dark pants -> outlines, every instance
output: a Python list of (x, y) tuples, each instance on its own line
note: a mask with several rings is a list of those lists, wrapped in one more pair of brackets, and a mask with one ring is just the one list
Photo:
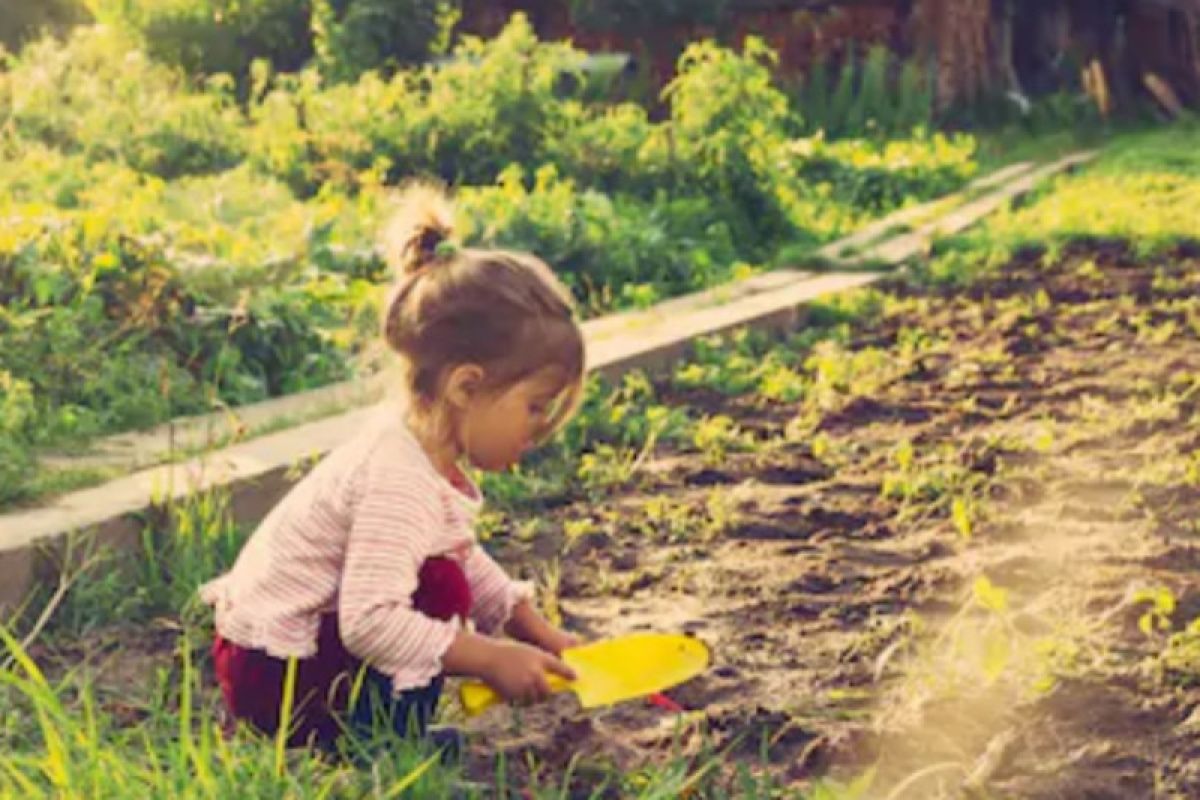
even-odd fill
[[(364, 736), (382, 723), (399, 734), (423, 736), (436, 711), (444, 681), (440, 675), (427, 686), (394, 694), (391, 679), (350, 654), (341, 642), (336, 614), (328, 613), (321, 618), (316, 655), (296, 661), (292, 711), (289, 724), (288, 745), (312, 744), (331, 750), (342, 733)], [(234, 720), (247, 723), (265, 734), (275, 735), (279, 728), (288, 661), (231, 642), (217, 634), (212, 650), (216, 672), (228, 712)], [(413, 597), (413, 608), (431, 617), (443, 620), (470, 615), (471, 592), (461, 565), (451, 559), (433, 558), (422, 564), (418, 588)]]

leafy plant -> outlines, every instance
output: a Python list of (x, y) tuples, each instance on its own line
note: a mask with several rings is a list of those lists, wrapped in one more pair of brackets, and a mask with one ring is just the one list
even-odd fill
[(716, 465), (723, 463), (728, 452), (747, 448), (753, 445), (753, 438), (739, 429), (733, 419), (725, 415), (714, 415), (705, 417), (695, 422), (692, 433), (692, 442), (700, 451), (706, 463)]
[(756, 255), (759, 251), (755, 244), (759, 239), (776, 240), (789, 234), (791, 227), (790, 204), (797, 187), (792, 185), (784, 152), (788, 136), (793, 132), (786, 95), (774, 84), (770, 69), (777, 57), (759, 38), (747, 37), (741, 55), (708, 42), (691, 43), (680, 58), (678, 75), (663, 92), (669, 102), (676, 163), (728, 203), (727, 210), (738, 222), (735, 228), (743, 257)]
[(1132, 597), (1133, 604), (1148, 604), (1147, 608), (1138, 619), (1138, 627), (1141, 632), (1148, 637), (1170, 630), (1173, 624), (1172, 619), (1177, 604), (1175, 594), (1168, 587), (1156, 587), (1137, 590)]
[(1191, 621), (1185, 629), (1173, 634), (1168, 641), (1167, 647), (1158, 658), (1160, 668), (1164, 677), (1171, 682), (1184, 687), (1194, 687), (1200, 684), (1200, 617)]
[(948, 515), (955, 530), (966, 540), (973, 536), (987, 478), (986, 473), (975, 470), (956, 448), (948, 445), (919, 457), (912, 442), (906, 438), (896, 446), (891, 457), (893, 469), (885, 473), (881, 486), (881, 496), (901, 502), (903, 516), (938, 514)]
[(148, 53), (155, 58), (193, 74), (209, 75), (225, 73), (240, 79), (247, 76), (250, 64), (257, 59), (268, 59), (279, 69), (293, 70), (301, 66), (312, 54), (308, 2), (298, 3), (288, 0), (97, 0), (87, 0), (97, 21), (120, 27), (137, 35)]
[(321, 73), (334, 80), (352, 80), (369, 70), (394, 69), (403, 64), (417, 63), (429, 57), (447, 37), (447, 31), (457, 22), (459, 3), (446, 0), (339, 0), (312, 0), (313, 47)]

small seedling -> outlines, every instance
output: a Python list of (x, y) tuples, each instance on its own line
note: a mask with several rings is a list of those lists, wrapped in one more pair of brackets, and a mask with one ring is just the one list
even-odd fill
[(1172, 619), (1177, 604), (1175, 595), (1168, 587), (1159, 587), (1140, 589), (1134, 593), (1131, 602), (1136, 605), (1149, 604), (1147, 608), (1138, 620), (1138, 628), (1146, 637), (1151, 637), (1158, 633), (1163, 633), (1171, 630), (1173, 624)]

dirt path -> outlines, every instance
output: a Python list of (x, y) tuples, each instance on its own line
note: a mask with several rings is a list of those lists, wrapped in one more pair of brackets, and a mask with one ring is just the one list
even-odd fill
[[(1119, 247), (1075, 251), (1050, 268), (1032, 257), (964, 294), (892, 296), (879, 323), (843, 348), (822, 352), (833, 379), (815, 406), (773, 405), (692, 393), (685, 400), (733, 417), (760, 445), (713, 465), (697, 455), (664, 456), (637, 485), (603, 502), (558, 509), (550, 536), (532, 546), (544, 562), (566, 520), (592, 519), (594, 530), (567, 547), (558, 570), (558, 597), (568, 623), (596, 637), (647, 628), (690, 630), (713, 646), (714, 669), (671, 695), (693, 713), (680, 718), (637, 704), (583, 716), (566, 701), (514, 718), (501, 710), (481, 722), (488, 739), (555, 775), (575, 759), (577, 782), (585, 786), (590, 762), (626, 767), (715, 745), (793, 785), (875, 769), (871, 797), (1196, 797), (1200, 789), (1200, 645), (1168, 638), (1200, 613), (1200, 415), (1200, 265), (1186, 253), (1143, 265)], [(790, 440), (783, 435), (790, 421), (807, 414), (810, 430)], [(1163, 630), (1155, 629), (1152, 597), (1159, 597)], [(529, 554), (512, 550), (509, 562), (534, 564)]]

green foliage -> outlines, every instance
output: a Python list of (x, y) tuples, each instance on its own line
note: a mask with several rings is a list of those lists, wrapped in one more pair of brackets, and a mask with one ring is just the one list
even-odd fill
[(425, 68), (422, 76), (427, 85), (412, 131), (417, 144), (418, 169), (429, 170), (448, 179), (470, 183), (489, 183), (509, 164), (537, 165), (543, 140), (555, 127), (568, 102), (555, 93), (561, 76), (574, 62), (574, 51), (565, 44), (540, 43), (526, 17), (517, 14), (497, 38), (489, 42), (469, 36), (453, 51), (453, 59), (444, 65)]
[[(298, 275), (252, 292), (228, 286), (231, 266), (212, 267), (190, 275), (179, 268), (189, 257), (201, 260), (200, 244), (192, 239), (193, 252), (163, 246), (163, 227), (179, 235), (175, 247), (182, 248), (192, 230), (177, 219), (168, 227), (160, 216), (174, 195), (162, 187), (143, 193), (124, 184), (127, 172), (106, 173), (124, 193), (111, 196), (109, 209), (88, 203), (90, 210), (50, 212), (45, 206), (20, 203), (4, 209), (11, 223), (0, 238), (0, 375), (4, 375), (4, 416), (0, 432), (5, 448), (28, 454), (13, 464), (27, 463), (31, 447), (66, 443), (109, 431), (143, 427), (174, 416), (210, 410), (214, 405), (242, 403), (313, 386), (348, 376), (348, 343), (336, 337), (347, 324), (347, 310), (369, 302), (360, 280), (340, 281), (333, 275), (305, 280)], [(247, 243), (215, 241), (206, 246), (213, 254), (235, 259)], [(27, 472), (5, 483), (5, 500), (18, 499), (33, 476)], [(32, 196), (48, 189), (31, 184), (23, 189)], [(48, 191), (62, 193), (54, 175)], [(134, 219), (143, 229), (128, 228)]]
[(935, 121), (933, 83), (933, 69), (916, 57), (902, 62), (885, 47), (876, 46), (867, 51), (865, 59), (858, 58), (852, 46), (832, 74), (826, 61), (818, 61), (793, 94), (793, 100), (808, 132), (823, 133), (831, 138), (911, 134), (914, 130), (929, 128)]
[(805, 128), (811, 131), (822, 131), (830, 128), (830, 76), (828, 62), (820, 58), (813, 66), (800, 86), (798, 106), (798, 110)]
[(1131, 599), (1132, 604), (1146, 604), (1146, 608), (1138, 620), (1138, 628), (1144, 635), (1151, 637), (1171, 629), (1172, 625), (1172, 619), (1177, 607), (1177, 597), (1168, 587), (1158, 586), (1135, 591)]
[(892, 470), (885, 474), (881, 489), (882, 496), (900, 502), (902, 515), (907, 517), (930, 514), (947, 514), (957, 534), (966, 540), (972, 537), (987, 483), (988, 475), (972, 468), (955, 448), (948, 446), (932, 451), (923, 451), (918, 454), (912, 442), (905, 439), (899, 443), (892, 454)]
[(584, 492), (597, 494), (630, 481), (659, 443), (682, 443), (692, 427), (686, 408), (665, 406), (658, 401), (656, 388), (644, 373), (635, 371), (625, 375), (619, 385), (611, 386), (595, 376), (590, 379), (580, 411), (552, 443), (506, 474), (483, 473), (478, 479), (493, 504), (508, 509), (538, 504), (547, 500)]
[(1055, 261), (1053, 254), (1072, 241), (1120, 240), (1128, 243), (1139, 255), (1148, 256), (1200, 240), (1195, 221), (1200, 210), (1200, 157), (1195, 146), (1197, 130), (1195, 123), (1184, 123), (1161, 130), (1123, 137), (1105, 149), (1099, 159), (1078, 172), (1048, 182), (1023, 204), (994, 213), (981, 228), (940, 243), (934, 258), (920, 267), (920, 278), (936, 283), (961, 284), (1008, 263), (1016, 252), (1046, 253), (1049, 261)]
[(97, 20), (133, 32), (151, 57), (195, 75), (227, 74), (239, 79), (247, 75), (251, 63), (257, 59), (267, 59), (281, 69), (292, 70), (298, 68), (312, 56), (308, 0), (88, 0)]
[(848, 122), (849, 129), (859, 131), (869, 131), (875, 129), (890, 130), (894, 113), (891, 101), (891, 85), (890, 74), (892, 67), (893, 57), (887, 49), (882, 47), (874, 47), (869, 51), (865, 62), (862, 67), (860, 88)]
[(278, 71), (294, 72), (314, 59), (324, 76), (334, 81), (353, 80), (371, 69), (388, 71), (425, 60), (445, 46), (447, 30), (456, 23), (459, 3), (449, 0), (89, 0), (96, 19), (134, 34), (151, 57), (196, 76), (230, 75), (245, 89), (252, 76), (252, 64), (262, 59)]
[(733, 419), (725, 415), (705, 416), (697, 421), (693, 427), (692, 442), (702, 455), (706, 463), (713, 466), (722, 464), (729, 453), (751, 448), (753, 444), (753, 437), (740, 429)]
[(205, 665), (193, 661), (193, 643), (182, 637), (177, 658), (159, 670), (147, 697), (121, 697), (119, 707), (134, 710), (137, 720), (121, 719), (111, 703), (102, 702), (99, 688), (86, 675), (53, 682), (10, 634), (0, 628), (0, 655), (10, 667), (0, 671), (0, 702), (15, 730), (5, 740), (4, 770), (0, 771), (0, 796), (36, 799), (66, 796), (91, 797), (168, 797), (206, 799), (239, 796), (266, 797), (399, 797), (409, 790), (422, 797), (449, 797), (453, 777), (423, 745), (378, 728), (370, 740), (371, 770), (356, 769), (346, 763), (314, 757), (306, 749), (290, 755), (276, 740), (243, 729), (227, 740), (209, 702)]
[(438, 44), (444, 40), (444, 31), (457, 21), (457, 3), (440, 0), (311, 0), (314, 47), (321, 73), (334, 80), (354, 80), (368, 70), (394, 69), (404, 64), (417, 63), (433, 55)]
[(826, 121), (834, 135), (850, 130), (855, 103), (855, 96), (857, 89), (858, 67), (853, 46), (851, 45), (839, 71), (836, 84), (829, 102), (829, 115)]
[(466, 37), (447, 60), (398, 73), (387, 79), (370, 72), (356, 82), (329, 86), (315, 69), (289, 76), (273, 76), (266, 64), (256, 68), (250, 111), (255, 124), (250, 133), (250, 156), (255, 164), (288, 182), (299, 194), (312, 195), (329, 182), (349, 191), (361, 187), (363, 171), (373, 170), (394, 181), (415, 175), (434, 175), (454, 184), (490, 184), (510, 164), (539, 167), (550, 138), (571, 133), (574, 124), (586, 118), (576, 102), (559, 96), (555, 88), (577, 59), (577, 53), (566, 45), (539, 43), (526, 17), (517, 15), (494, 41)]
[(189, 92), (183, 75), (152, 62), (129, 40), (99, 28), (77, 29), (67, 43), (46, 39), (27, 47), (7, 71), (0, 72), (0, 117), (11, 136), (85, 156), (89, 162), (122, 161), (136, 170), (165, 178), (216, 171), (233, 166), (242, 156), (239, 114), (223, 82), (213, 81), (206, 92)]
[[(163, 615), (181, 617), (187, 622), (206, 626), (211, 614), (196, 597), (199, 586), (231, 567), (249, 532), (233, 523), (227, 494), (205, 490), (168, 503), (146, 521), (141, 534), (141, 548), (128, 553), (98, 546), (84, 535), (69, 544), (55, 569), (75, 578), (57, 609), (48, 635), (72, 638), (115, 623), (152, 619)], [(51, 587), (44, 587), (35, 600), (45, 600)]]
[[(467, 241), (531, 250), (549, 261), (572, 287), (587, 315), (648, 303), (729, 280), (745, 261), (767, 263), (781, 246), (812, 247), (897, 205), (947, 189), (970, 174), (970, 143), (919, 137), (907, 142), (794, 140), (799, 123), (772, 77), (774, 54), (756, 39), (737, 52), (704, 41), (689, 48), (665, 97), (671, 114), (657, 122), (635, 103), (591, 102), (575, 76), (585, 54), (565, 44), (542, 43), (519, 14), (495, 40), (463, 39), (448, 59), (394, 72), (334, 75), (328, 62), (293, 73), (278, 72), (267, 57), (251, 63), (239, 87), (226, 76), (199, 78), (149, 59), (121, 20), (202, 19), (212, 4), (177, 0), (167, 3), (96, 3), (96, 13), (113, 24), (78, 29), (67, 41), (42, 40), (25, 48), (0, 76), (0, 294), (0, 361), (7, 412), (0, 442), (6, 454), (5, 503), (50, 485), (28, 468), (36, 451), (72, 445), (95, 436), (319, 385), (350, 375), (355, 358), (375, 335), (374, 305), (389, 277), (374, 239), (390, 208), (390, 186), (414, 175), (435, 175), (457, 186)], [(762, 397), (787, 402), (802, 396), (805, 385), (796, 365), (767, 360), (753, 373)], [(266, 2), (220, 6), (223, 27), (266, 17), (274, 6)], [(325, 11), (349, 21), (350, 6), (330, 2)]]
[(774, 84), (771, 71), (777, 56), (756, 37), (747, 37), (741, 55), (708, 42), (691, 43), (681, 56), (678, 75), (663, 92), (670, 104), (673, 159), (687, 172), (686, 182), (696, 183), (721, 199), (736, 230), (743, 257), (755, 258), (762, 253), (757, 242), (784, 239), (792, 230), (791, 214), (797, 190), (785, 146), (793, 129), (786, 96)]
[(1171, 635), (1166, 648), (1159, 657), (1159, 667), (1164, 678), (1177, 685), (1188, 688), (1193, 688), (1200, 685), (1200, 616), (1190, 622), (1185, 629)]
[(651, 286), (657, 295), (673, 295), (711, 285), (726, 277), (737, 253), (729, 230), (703, 203), (693, 199), (666, 200), (653, 204), (589, 190), (579, 191), (574, 181), (560, 177), (557, 168), (547, 165), (538, 170), (530, 187), (521, 168), (515, 164), (503, 172), (496, 186), (462, 191), (460, 195), (472, 238), (488, 244), (530, 250), (553, 264), (564, 280), (594, 312), (614, 306), (620, 298), (612, 295), (613, 286)]
[(975, 141), (967, 136), (917, 133), (913, 139), (874, 144), (863, 140), (826, 141), (820, 137), (804, 141), (803, 156), (798, 172), (803, 179), (819, 187), (828, 187), (828, 194), (840, 203), (857, 208), (880, 212), (903, 205), (910, 198), (927, 198), (949, 193), (971, 178), (976, 172)]
[(892, 122), (891, 130), (910, 131), (916, 128), (930, 125), (934, 118), (934, 70), (917, 59), (910, 59), (904, 63), (900, 75), (896, 110)]
[(673, 176), (670, 155), (666, 142), (666, 127), (649, 122), (646, 110), (642, 106), (627, 103), (595, 109), (575, 105), (566, 106), (560, 121), (562, 135), (546, 136), (544, 158), (581, 184), (598, 191), (629, 193), (651, 199), (656, 191), (672, 185)]
[(769, 401), (793, 402), (803, 396), (807, 382), (797, 370), (803, 356), (790, 347), (772, 347), (769, 338), (744, 328), (727, 337), (717, 336), (699, 339), (694, 344), (691, 360), (677, 367), (674, 374), (675, 386), (686, 389), (705, 389), (731, 396), (755, 392)]

